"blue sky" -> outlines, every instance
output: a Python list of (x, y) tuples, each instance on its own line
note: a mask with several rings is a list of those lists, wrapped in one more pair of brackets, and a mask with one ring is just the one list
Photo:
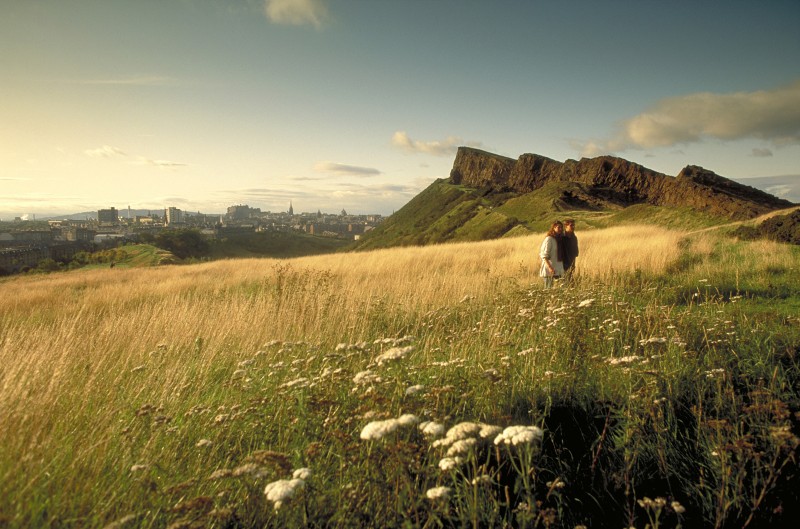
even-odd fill
[(391, 214), (437, 178), (448, 177), (457, 146), (468, 145), (515, 158), (530, 151), (560, 160), (611, 153), (673, 176), (690, 163), (733, 179), (771, 178), (745, 181), (800, 201), (800, 2), (578, 1), (370, 0), (73, 0), (4, 0), (0, 14), (0, 220), (32, 213), (42, 216), (110, 207), (156, 209), (174, 206), (190, 211), (222, 212), (233, 203), (270, 210), (318, 211)]

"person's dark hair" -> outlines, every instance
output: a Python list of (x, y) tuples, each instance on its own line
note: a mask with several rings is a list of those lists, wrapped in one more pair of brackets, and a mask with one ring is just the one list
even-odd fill
[(547, 233), (548, 236), (556, 236), (560, 235), (555, 230), (556, 226), (560, 226), (561, 228), (561, 234), (563, 234), (564, 229), (563, 224), (560, 220), (556, 220), (551, 226), (548, 232)]

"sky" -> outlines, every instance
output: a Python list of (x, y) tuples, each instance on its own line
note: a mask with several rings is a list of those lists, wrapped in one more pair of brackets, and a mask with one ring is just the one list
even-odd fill
[(108, 207), (158, 210), (172, 206), (191, 212), (224, 213), (230, 205), (245, 204), (267, 211), (336, 212), (392, 214), (438, 178), (448, 178), (458, 146), (469, 146), (510, 157), (533, 152), (559, 161), (611, 154), (673, 176), (687, 165), (697, 165), (800, 203), (800, 1), (514, 0), (0, 0), (0, 219), (84, 212)]

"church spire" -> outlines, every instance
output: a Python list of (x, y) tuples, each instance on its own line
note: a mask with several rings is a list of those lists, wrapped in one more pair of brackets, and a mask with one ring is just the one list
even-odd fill
[(288, 212), (288, 213), (291, 217), (293, 214), (293, 208), (291, 200), (290, 199), (290, 204)]

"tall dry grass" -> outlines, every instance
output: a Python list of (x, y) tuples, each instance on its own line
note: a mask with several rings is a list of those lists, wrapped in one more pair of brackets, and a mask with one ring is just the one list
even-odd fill
[[(147, 388), (148, 399), (163, 402), (185, 397), (195, 380), (206, 380), (217, 365), (239, 361), (272, 339), (334, 343), (341, 341), (356, 342), (375, 333), (374, 322), (363, 315), (379, 311), (386, 314), (385, 329), (393, 329), (393, 314), (417, 311), (421, 315), (433, 308), (451, 305), (469, 296), (480, 301), (491, 300), (504, 281), (524, 286), (537, 282), (539, 236), (480, 242), (382, 250), (368, 253), (327, 255), (290, 260), (256, 259), (233, 260), (178, 267), (78, 271), (70, 273), (16, 278), (0, 284), (0, 401), (7, 425), (0, 439), (12, 453), (24, 453), (27, 445), (48, 444), (66, 416), (91, 417), (102, 408), (96, 419), (111, 420), (106, 411), (126, 406), (125, 400), (135, 399), (146, 389), (131, 386), (131, 371), (159, 356), (159, 344), (168, 344), (173, 358), (158, 374), (160, 389)], [(612, 274), (638, 269), (654, 274), (661, 273), (675, 258), (682, 234), (654, 228), (616, 228), (580, 234), (580, 271), (585, 278), (609, 280)]]
[[(538, 285), (538, 250), (542, 236), (529, 237), (283, 260), (248, 259), (159, 268), (96, 270), (14, 278), (0, 282), (0, 465), (0, 482), (14, 485), (17, 502), (32, 490), (42, 495), (53, 475), (60, 475), (59, 487), (75, 487), (109, 472), (108, 465), (136, 459), (118, 439), (132, 411), (146, 404), (184, 412), (197, 402), (225, 403), (227, 388), (224, 377), (271, 340), (303, 341), (328, 347), (408, 332), (429, 319), (428, 313), (468, 298), (489, 308), (503, 289)], [(702, 271), (718, 244), (713, 233), (692, 235), (651, 227), (623, 227), (579, 233), (581, 253), (577, 263), (582, 281), (609, 284), (636, 270), (652, 278), (666, 273), (689, 253), (696, 258), (693, 267)], [(744, 261), (755, 268), (792, 267), (793, 253), (771, 243), (753, 243), (729, 258), (733, 267)], [(97, 510), (114, 504), (114, 490), (96, 490), (80, 499), (93, 505), (73, 505), (75, 511)], [(172, 456), (179, 461), (178, 447)]]

